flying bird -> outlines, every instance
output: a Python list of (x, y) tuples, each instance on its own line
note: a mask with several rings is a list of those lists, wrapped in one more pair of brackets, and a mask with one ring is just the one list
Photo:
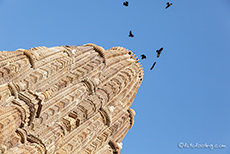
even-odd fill
[(146, 57), (143, 53), (141, 56), (141, 59), (146, 59)]
[(155, 52), (157, 52), (157, 57), (158, 59), (160, 55), (163, 49), (164, 48), (161, 48)]
[(134, 37), (134, 34), (133, 36), (132, 31), (129, 32), (129, 37)]
[(166, 4), (166, 6), (167, 4), (166, 9), (172, 5), (172, 3), (167, 2)]
[(151, 71), (153, 69), (156, 63), (155, 61), (150, 69)]
[(127, 1), (123, 2), (124, 7), (125, 6), (128, 6), (128, 3), (130, 2)]

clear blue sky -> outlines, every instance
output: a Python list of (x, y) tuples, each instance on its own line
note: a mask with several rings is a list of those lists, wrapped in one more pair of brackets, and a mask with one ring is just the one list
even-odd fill
[[(19, 48), (27, 49), (33, 47), (40, 46), (79, 45), (90, 43), (94, 43), (107, 49), (118, 45), (132, 50), (139, 58), (142, 53), (147, 55), (147, 60), (140, 60), (144, 68), (144, 78), (132, 106), (136, 113), (134, 126), (128, 133), (123, 142), (122, 154), (230, 154), (230, 48), (230, 0), (172, 0), (173, 5), (166, 10), (165, 8), (167, 0), (129, 0), (129, 7), (124, 7), (121, 0), (0, 0), (0, 50), (14, 51)], [(186, 143), (215, 144), (227, 145), (225, 149), (181, 149), (177, 147), (180, 142)], [(156, 48), (165, 47), (160, 58), (156, 58)], [(129, 30), (133, 30), (134, 38), (127, 37)], [(154, 61), (158, 62), (153, 70), (149, 70)]]

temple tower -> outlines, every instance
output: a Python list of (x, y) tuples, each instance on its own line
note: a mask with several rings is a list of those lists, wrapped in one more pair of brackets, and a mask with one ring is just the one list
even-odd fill
[(20, 154), (24, 153), (39, 154), (119, 154), (122, 147), (121, 142), (128, 131), (133, 125), (135, 112), (130, 108), (143, 78), (143, 71), (140, 64), (131, 51), (121, 47), (116, 47), (106, 50), (94, 44), (88, 44), (81, 46), (61, 46), (48, 48), (46, 47), (36, 47), (28, 50), (24, 49), (9, 52), (5, 51), (0, 51), (0, 152), (10, 154)]

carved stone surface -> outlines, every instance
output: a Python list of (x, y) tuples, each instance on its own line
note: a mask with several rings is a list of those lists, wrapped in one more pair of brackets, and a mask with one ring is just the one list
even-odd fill
[(92, 154), (119, 154), (122, 146), (121, 142), (129, 129), (133, 126), (135, 111), (130, 108), (143, 78), (143, 70), (131, 51), (120, 47), (116, 47), (106, 50), (94, 44), (88, 44), (81, 46), (61, 46), (48, 48), (46, 47), (36, 47), (28, 50), (20, 49), (9, 52), (0, 50), (0, 153), (19, 154), (25, 153), (38, 154)]

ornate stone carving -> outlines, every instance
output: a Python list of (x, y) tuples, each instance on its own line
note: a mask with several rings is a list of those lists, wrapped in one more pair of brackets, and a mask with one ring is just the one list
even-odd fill
[(116, 47), (106, 50), (94, 44), (87, 44), (82, 46), (61, 46), (49, 48), (45, 47), (37, 47), (29, 49), (20, 49), (10, 52), (0, 51), (0, 153), (19, 154), (25, 153), (38, 154), (59, 154), (70, 153), (89, 154), (93, 153), (100, 154), (119, 154), (121, 149), (121, 142), (128, 131), (133, 125), (135, 112), (130, 107), (132, 103), (143, 78), (143, 70), (131, 51), (121, 47)]

